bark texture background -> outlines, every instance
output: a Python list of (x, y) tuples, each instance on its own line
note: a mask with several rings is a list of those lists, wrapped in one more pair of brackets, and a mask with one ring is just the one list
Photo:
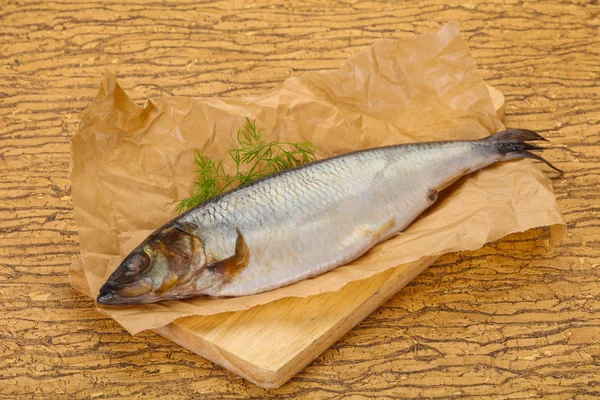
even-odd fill
[[(219, 1), (138, 2), (134, 1), (0, 1), (0, 398), (19, 398), (246, 398), (474, 398), (488, 395), (500, 398), (597, 398), (600, 394), (600, 165), (600, 5), (595, 1), (469, 1), (452, 7), (444, 1), (379, 2), (362, 0), (318, 1)], [(67, 279), (68, 266), (79, 255), (69, 183), (69, 138), (78, 128), (78, 114), (94, 97), (105, 69), (113, 69), (127, 93), (140, 104), (151, 95), (234, 96), (261, 93), (304, 71), (339, 67), (346, 58), (383, 37), (401, 37), (438, 30), (448, 20), (457, 20), (485, 81), (506, 94), (506, 126), (535, 129), (560, 147), (545, 154), (567, 173), (561, 177), (550, 174), (568, 225), (568, 236), (552, 250), (544, 246), (545, 234), (542, 229), (512, 236), (474, 252), (446, 255), (282, 388), (265, 391), (151, 332), (134, 337), (94, 310), (90, 301), (72, 290)]]

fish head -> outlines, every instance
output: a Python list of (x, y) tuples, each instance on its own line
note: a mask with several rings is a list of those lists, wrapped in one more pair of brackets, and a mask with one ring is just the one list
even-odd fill
[(189, 297), (194, 291), (193, 280), (206, 265), (206, 258), (203, 243), (198, 237), (178, 227), (170, 226), (154, 233), (128, 255), (121, 263), (101, 288), (97, 299), (99, 303), (107, 305), (122, 305), (151, 303), (159, 301)]

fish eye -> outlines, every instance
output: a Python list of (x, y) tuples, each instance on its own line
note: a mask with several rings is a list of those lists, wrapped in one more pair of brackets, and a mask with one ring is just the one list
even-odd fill
[(127, 267), (127, 275), (140, 273), (149, 267), (150, 263), (150, 259), (146, 252), (142, 252), (140, 253), (136, 253), (130, 256), (126, 263)]

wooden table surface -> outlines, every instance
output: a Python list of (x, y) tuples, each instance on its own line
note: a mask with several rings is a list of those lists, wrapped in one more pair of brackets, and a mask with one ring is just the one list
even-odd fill
[[(448, 6), (445, 1), (415, 2), (348, 0), (324, 2), (245, 1), (227, 2), (131, 2), (111, 1), (2, 1), (0, 11), (0, 398), (235, 398), (416, 397), (441, 398), (507, 397), (592, 398), (600, 396), (600, 167), (600, 7), (597, 2), (467, 1), (463, 6)], [(95, 311), (91, 301), (75, 292), (67, 282), (68, 265), (78, 257), (78, 241), (70, 193), (69, 166), (69, 138), (78, 128), (78, 113), (92, 100), (105, 69), (114, 70), (124, 88), (140, 105), (149, 96), (236, 96), (262, 93), (305, 71), (339, 67), (346, 58), (382, 38), (401, 37), (436, 31), (447, 21), (457, 19), (485, 81), (506, 94), (506, 125), (536, 129), (560, 148), (545, 154), (566, 172), (564, 176), (550, 175), (568, 226), (568, 236), (554, 248), (546, 248), (547, 234), (543, 229), (512, 236), (474, 252), (446, 255), (279, 390), (263, 390), (153, 333), (132, 337), (117, 324)]]

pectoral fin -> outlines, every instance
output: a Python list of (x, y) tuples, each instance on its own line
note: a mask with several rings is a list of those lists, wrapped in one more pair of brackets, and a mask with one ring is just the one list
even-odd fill
[(238, 274), (248, 265), (250, 256), (249, 249), (241, 232), (236, 228), (237, 235), (235, 250), (235, 254), (228, 258), (208, 266), (211, 271), (222, 275), (224, 279), (224, 282), (228, 282)]

